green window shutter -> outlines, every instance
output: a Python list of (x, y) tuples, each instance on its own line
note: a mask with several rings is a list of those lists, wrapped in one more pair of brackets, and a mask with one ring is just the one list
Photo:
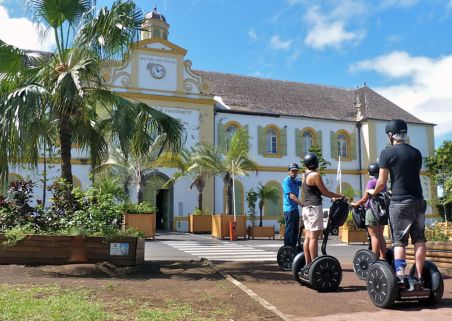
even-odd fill
[(265, 142), (266, 144), (265, 138), (265, 134), (264, 129), (262, 126), (258, 126), (258, 154), (263, 155), (265, 152)]
[(356, 159), (356, 135), (355, 133), (351, 133), (350, 136), (350, 158), (352, 159)]
[(283, 127), (280, 131), (280, 154), (284, 156), (287, 156), (287, 128)]
[(295, 148), (296, 156), (300, 157), (304, 156), (302, 154), (303, 149), (302, 148), (302, 143), (301, 130), (300, 130), (296, 128), (295, 131), (295, 140), (296, 144)]
[(224, 126), (221, 122), (218, 122), (218, 127), (217, 125), (218, 131), (218, 147), (224, 152), (226, 152), (226, 134)]
[(338, 158), (338, 154), (337, 141), (336, 133), (332, 131), (330, 131), (330, 138), (331, 154), (331, 158), (334, 159)]
[(320, 130), (321, 131), (317, 131), (316, 134), (317, 134), (316, 145), (320, 147), (320, 150), (322, 150), (322, 131)]

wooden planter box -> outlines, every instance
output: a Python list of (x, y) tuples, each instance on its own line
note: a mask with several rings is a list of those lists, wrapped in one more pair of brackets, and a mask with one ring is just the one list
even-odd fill
[(280, 224), (279, 227), (279, 237), (280, 239), (284, 239), (285, 231), (285, 224)]
[[(446, 274), (452, 274), (452, 242), (444, 241), (430, 241), (426, 243), (427, 248), (426, 259), (431, 261), (435, 263), (441, 271)], [(411, 243), (410, 245), (406, 247), (406, 258), (409, 263), (414, 263), (414, 247)]]
[(275, 230), (274, 226), (270, 227), (266, 226), (267, 227), (248, 227), (247, 231), (248, 237), (249, 238), (253, 239), (256, 237), (266, 237), (275, 239)]
[[(25, 239), (12, 246), (0, 246), (0, 264), (41, 265), (54, 265), (108, 262), (117, 266), (131, 266), (140, 264), (144, 262), (144, 240), (133, 237), (123, 237), (117, 240), (108, 240), (104, 237), (64, 236), (28, 235)], [(4, 236), (0, 234), (0, 243), (6, 240)]]
[(211, 233), (212, 231), (212, 215), (196, 215), (190, 214), (189, 217), (189, 232), (192, 233)]
[(354, 231), (349, 230), (344, 226), (340, 228), (340, 231), (339, 236), (342, 243), (350, 244), (351, 243), (367, 243), (368, 241), (367, 234), (365, 230), (352, 230)]
[[(235, 219), (233, 215), (212, 215), (212, 237), (220, 239), (229, 238), (229, 222), (231, 222)], [(242, 237), (246, 239), (246, 215), (236, 215), (236, 231), (237, 237)]]
[(125, 229), (130, 228), (134, 228), (144, 233), (144, 238), (150, 238), (155, 239), (156, 223), (156, 214), (131, 214), (125, 213), (123, 216), (123, 228)]

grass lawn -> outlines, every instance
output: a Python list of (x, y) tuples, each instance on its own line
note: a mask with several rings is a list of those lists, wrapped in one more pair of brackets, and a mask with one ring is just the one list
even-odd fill
[[(156, 320), (161, 321), (184, 320), (198, 320), (203, 321), (224, 319), (229, 311), (220, 303), (211, 313), (212, 317), (202, 317), (190, 304), (178, 302), (174, 300), (167, 300), (159, 307), (153, 307), (151, 303), (130, 299), (119, 302), (105, 302), (96, 295), (96, 290), (84, 288), (63, 288), (57, 285), (41, 286), (9, 285), (0, 285), (0, 320), (50, 320), (67, 321), (126, 320), (146, 321)], [(203, 298), (207, 305), (211, 299), (207, 296)], [(127, 315), (119, 312), (127, 309)]]

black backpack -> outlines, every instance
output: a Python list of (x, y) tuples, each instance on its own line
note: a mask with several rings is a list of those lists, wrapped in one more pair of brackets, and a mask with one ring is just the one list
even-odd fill
[(349, 205), (345, 200), (341, 199), (334, 201), (331, 207), (330, 208), (330, 212), (331, 226), (342, 226), (345, 222), (347, 218), (349, 211)]
[(390, 198), (388, 193), (379, 193), (371, 198), (369, 203), (370, 207), (370, 209), (374, 217), (377, 221), (379, 225), (388, 225), (389, 210)]
[(365, 215), (366, 211), (364, 206), (360, 205), (362, 206), (357, 206), (353, 208), (352, 213), (352, 217), (355, 224), (357, 228), (364, 228), (366, 227), (365, 222)]

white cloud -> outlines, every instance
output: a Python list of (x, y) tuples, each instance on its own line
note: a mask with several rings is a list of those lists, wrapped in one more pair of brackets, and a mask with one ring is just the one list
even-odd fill
[(385, 9), (393, 7), (411, 7), (417, 4), (418, 0), (380, 0), (379, 4), (380, 8)]
[(6, 7), (0, 5), (0, 39), (7, 43), (23, 49), (31, 49), (45, 51), (52, 51), (55, 45), (53, 38), (46, 39), (42, 42), (40, 42), (36, 27), (32, 22), (26, 18), (14, 18), (10, 17)]
[(334, 10), (332, 15), (329, 17), (320, 13), (318, 7), (311, 7), (306, 15), (306, 19), (311, 26), (311, 27), (305, 39), (305, 44), (317, 49), (322, 49), (329, 47), (340, 48), (344, 43), (353, 41), (358, 42), (364, 37), (365, 33), (364, 31), (359, 31), (353, 32), (345, 30), (345, 21), (335, 17), (342, 16), (345, 12), (341, 10)]
[(362, 61), (355, 64), (350, 67), (350, 71), (354, 72), (365, 71), (374, 71), (388, 77), (393, 80), (396, 84), (374, 89), (387, 98), (414, 115), (424, 121), (439, 124), (435, 129), (435, 134), (439, 136), (452, 132), (452, 93), (451, 89), (452, 79), (452, 55), (442, 57), (435, 59), (420, 56), (418, 57), (411, 56), (407, 53), (402, 51), (396, 51), (387, 55), (383, 55), (372, 59)]
[(257, 39), (257, 35), (255, 30), (254, 29), (251, 29), (248, 31), (248, 35), (251, 40), (255, 40)]
[(274, 49), (276, 49), (289, 50), (292, 44), (292, 41), (290, 40), (284, 41), (277, 35), (275, 35), (271, 37), (270, 42), (270, 46)]

